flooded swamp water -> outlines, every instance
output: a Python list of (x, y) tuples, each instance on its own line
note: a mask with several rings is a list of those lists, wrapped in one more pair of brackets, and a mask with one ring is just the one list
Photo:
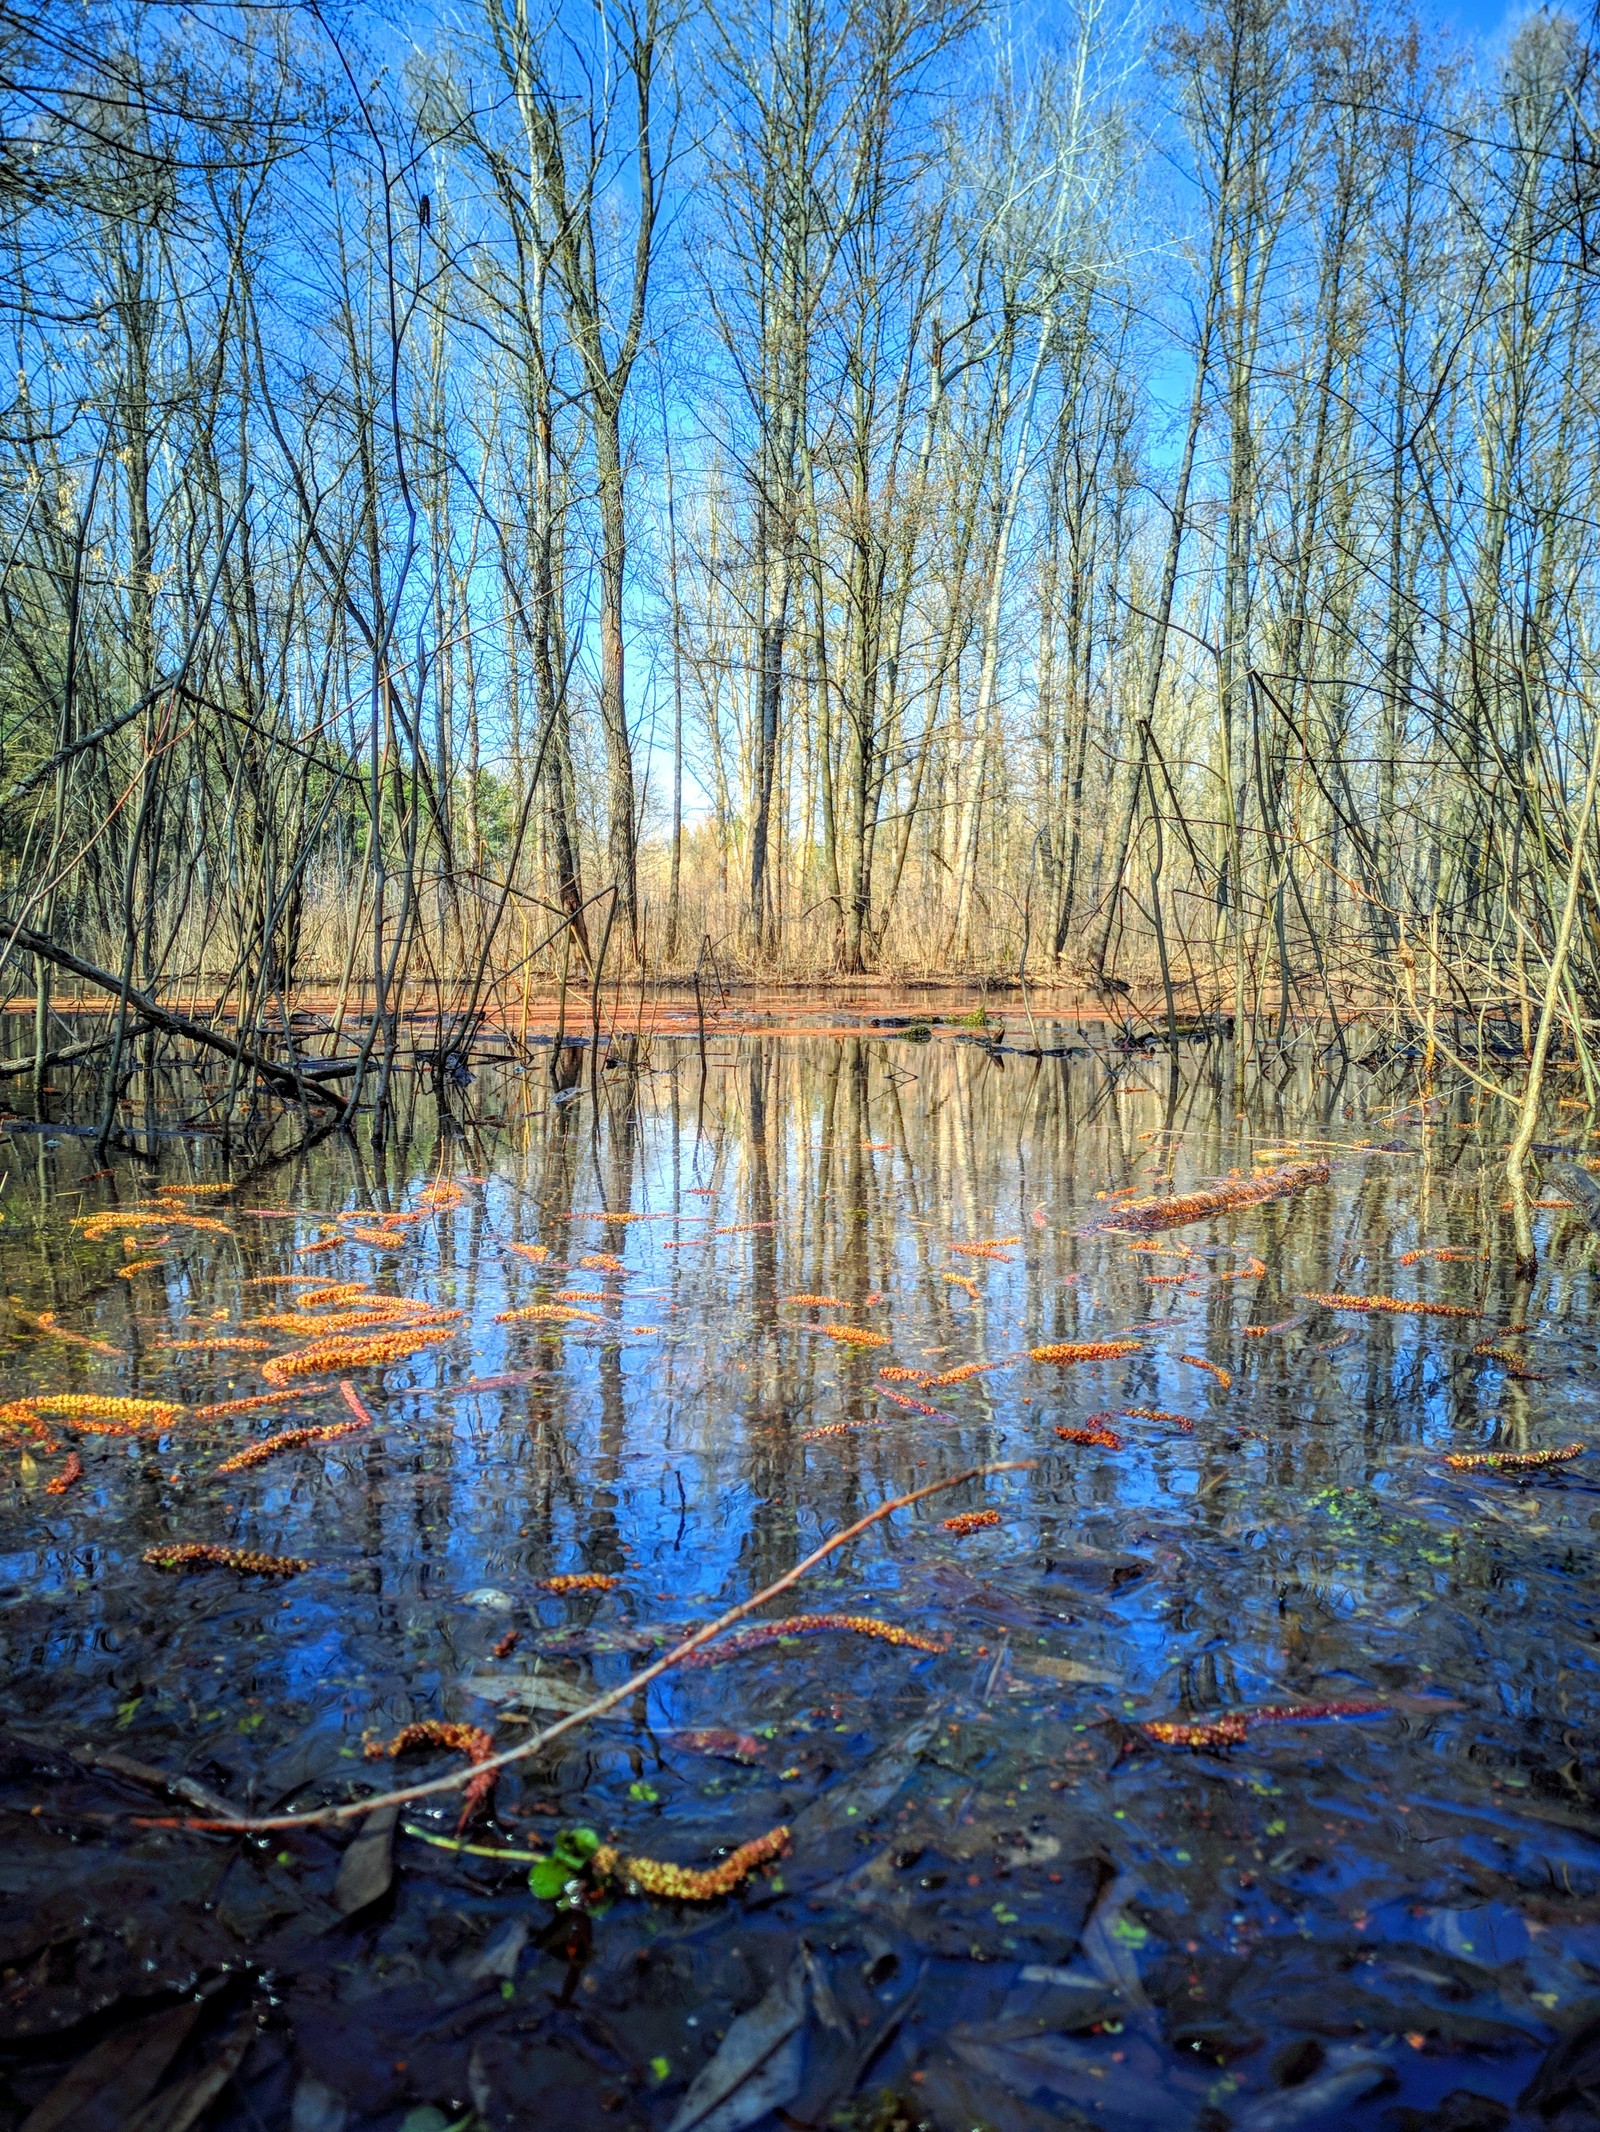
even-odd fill
[[(186, 1139), (146, 1167), (46, 1131), (6, 1135), (0, 1257), (11, 1312), (1, 1413), (0, 2124), (33, 2132), (442, 2132), (445, 2126), (736, 2132), (743, 2126), (1477, 2129), (1600, 2123), (1600, 1810), (1595, 1238), (1567, 1205), (1541, 1206), (1538, 1281), (1513, 1279), (1496, 1114), (1354, 1074), (1233, 1090), (1225, 1048), (1165, 1060), (1007, 1059), (940, 1037), (752, 1035), (649, 1046), (593, 1073), (479, 1076), (472, 1128), (422, 1109), (380, 1148), (340, 1135), (255, 1174)], [(238, 1836), (181, 1820), (309, 1815), (511, 1748), (629, 1677), (878, 1506), (980, 1465), (1019, 1463), (887, 1515), (737, 1627), (524, 1761), (365, 1820)]]

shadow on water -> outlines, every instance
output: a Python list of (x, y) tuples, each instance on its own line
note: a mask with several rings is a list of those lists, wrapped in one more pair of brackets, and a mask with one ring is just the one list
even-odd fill
[[(1286, 1065), (1236, 1099), (1229, 1057), (1001, 1059), (961, 1042), (721, 1035), (540, 1067), (484, 1071), (466, 1123), (419, 1096), (377, 1147), (340, 1134), (228, 1175), (201, 1141), (163, 1141), (155, 1170), (44, 1131), (8, 1139), (0, 1250), (9, 1305), (0, 1611), (6, 1666), (0, 1758), (0, 2120), (9, 2127), (434, 2132), (453, 2124), (735, 2132), (742, 2126), (1489, 2128), (1600, 2122), (1600, 1828), (1594, 1554), (1600, 1458), (1518, 1470), (1451, 1467), (1450, 1455), (1581, 1444), (1594, 1432), (1594, 1240), (1570, 1210), (1544, 1207), (1538, 1285), (1514, 1284), (1492, 1132), (1463, 1093), (1420, 1108), (1357, 1072), (1338, 1084)], [(302, 1812), (460, 1765), (449, 1744), (374, 1763), (363, 1750), (430, 1719), (482, 1730), (501, 1748), (594, 1696), (888, 1497), (1002, 1458), (1038, 1461), (881, 1522), (759, 1618), (849, 1615), (912, 1633), (907, 1644), (841, 1625), (743, 1640), (721, 1661), (677, 1671), (502, 1778), (465, 1840), (515, 1860), (454, 1849), (460, 1793), (416, 1803), (397, 1821), (240, 1839), (148, 1825), (187, 1811)], [(272, 1392), (270, 1369), (334, 1312), (393, 1326), (400, 1296), (431, 1306), (433, 1341), (384, 1368), (338, 1366), (228, 1415), (192, 1410)], [(1328, 1182), (1144, 1236), (1109, 1231), (1118, 1201), (1327, 1156)], [(788, 1848), (716, 1901), (665, 1899), (593, 1850), (702, 1868), (780, 1825)], [(163, 1572), (145, 1552), (193, 1542), (305, 1560), (293, 1576)], [(356, 1381), (376, 1421), (222, 1473), (224, 1462), (279, 1431), (349, 1423), (337, 1379)], [(16, 1403), (61, 1393), (182, 1403), (127, 1429)], [(1329, 1293), (1448, 1305), (1462, 1315), (1330, 1308)], [(1103, 1359), (1036, 1361), (1031, 1348), (1110, 1342)]]

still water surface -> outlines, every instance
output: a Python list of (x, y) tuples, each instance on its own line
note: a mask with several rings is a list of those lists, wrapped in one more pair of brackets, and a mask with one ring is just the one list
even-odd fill
[[(1494, 1132), (1464, 1097), (1419, 1107), (1365, 1075), (1256, 1084), (1241, 1107), (1219, 1052), (1166, 1063), (997, 1059), (941, 1034), (935, 1041), (744, 1036), (624, 1058), (556, 1103), (541, 1076), (479, 1083), (479, 1126), (443, 1132), (430, 1110), (381, 1150), (337, 1138), (255, 1177), (184, 1141), (150, 1174), (41, 1133), (8, 1140), (0, 1257), (15, 1312), (4, 1396), (82, 1392), (183, 1403), (172, 1424), (123, 1436), (13, 1430), (0, 1509), (5, 1748), (0, 2095), (16, 2125), (93, 2042), (201, 1987), (207, 2003), (157, 2090), (230, 2061), (207, 2123), (324, 2132), (487, 2126), (1197, 2127), (1589, 2125), (1580, 2059), (1600, 1971), (1600, 1766), (1595, 1755), (1597, 1457), (1526, 1475), (1452, 1469), (1448, 1454), (1594, 1441), (1594, 1241), (1573, 1211), (1543, 1208), (1537, 1286), (1514, 1283)], [(728, 1900), (680, 1905), (613, 1887), (563, 1909), (529, 1891), (527, 1865), (451, 1851), (460, 1793), (408, 1808), (386, 1893), (341, 1915), (342, 1828), (249, 1842), (138, 1825), (175, 1805), (96, 1754), (193, 1780), (238, 1812), (299, 1811), (460, 1765), (438, 1747), (374, 1766), (362, 1749), (428, 1718), (482, 1727), (501, 1748), (628, 1674), (888, 1497), (1000, 1459), (1037, 1462), (897, 1512), (757, 1617), (842, 1612), (914, 1632), (933, 1652), (835, 1627), (679, 1671), (501, 1780), (470, 1841), (542, 1853), (579, 1827), (630, 1854), (699, 1866), (781, 1824), (790, 1848)], [(441, 1340), (387, 1369), (330, 1370), (325, 1393), (206, 1420), (190, 1410), (270, 1390), (262, 1368), (304, 1340), (272, 1324), (312, 1275), (456, 1312)], [(1116, 1202), (1326, 1156), (1327, 1183), (1148, 1237), (1114, 1232)], [(282, 1580), (149, 1567), (146, 1550), (194, 1541), (306, 1559)], [(349, 1422), (338, 1379), (354, 1382), (376, 1425), (222, 1475), (222, 1461), (281, 1429)], [(1137, 1728), (1289, 1706), (1231, 1743), (1193, 1750)], [(1304, 1300), (1330, 1292), (1452, 1304), (1477, 1316), (1349, 1312)], [(1102, 1361), (1036, 1362), (1038, 1345), (1137, 1342)], [(581, 1572), (612, 1588), (551, 1594), (538, 1581)], [(1366, 1712), (1296, 1723), (1295, 1707), (1355, 1702)], [(85, 1216), (145, 1209), (139, 1220), (84, 1236)], [(942, 1520), (978, 1510), (999, 1522), (952, 1534)], [(501, 1320), (534, 1303), (587, 1315)], [(76, 1448), (84, 1477), (49, 1492)]]

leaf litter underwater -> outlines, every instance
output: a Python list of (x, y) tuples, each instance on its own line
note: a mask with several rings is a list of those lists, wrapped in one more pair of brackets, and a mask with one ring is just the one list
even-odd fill
[[(1541, 1209), (1538, 1281), (1515, 1282), (1492, 1117), (1480, 1138), (1466, 1094), (1418, 1107), (1367, 1075), (1255, 1088), (1240, 1111), (1220, 1058), (1118, 1070), (1085, 1058), (1005, 1068), (973, 1047), (747, 1035), (709, 1063), (661, 1047), (574, 1101), (465, 1138), (419, 1116), (398, 1146), (327, 1141), (262, 1178), (96, 1171), (84, 1142), (37, 1142), (6, 1182), (0, 1256), (13, 1315), (2, 1391), (0, 2131), (367, 2132), (949, 2128), (1573, 2127), (1600, 2123), (1600, 1811), (1594, 1239), (1573, 1211)], [(918, 1495), (636, 1691), (628, 1681), (883, 1504)], [(360, 1819), (327, 1811), (422, 1786)]]

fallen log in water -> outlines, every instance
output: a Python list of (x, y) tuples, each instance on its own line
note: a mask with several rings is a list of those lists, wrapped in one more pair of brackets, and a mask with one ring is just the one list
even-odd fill
[(7, 923), (11, 946), (35, 955), (82, 978), (119, 999), (146, 1025), (237, 1060), (274, 1088), (301, 1101), (342, 1107), (341, 1099), (292, 1067), (268, 1058), (253, 1047), (180, 1013), (169, 1011), (132, 985), (125, 988), (121, 978), (24, 926)]

